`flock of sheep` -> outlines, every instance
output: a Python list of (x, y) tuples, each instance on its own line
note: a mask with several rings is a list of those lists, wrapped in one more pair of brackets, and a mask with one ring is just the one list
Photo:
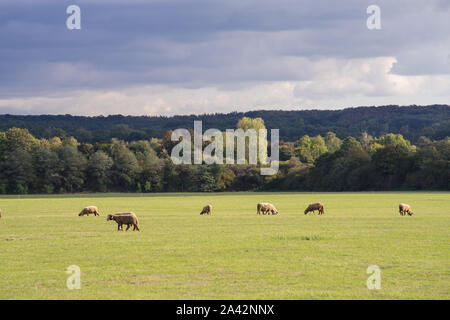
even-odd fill
[[(123, 213), (109, 214), (107, 216), (107, 221), (114, 220), (118, 225), (118, 231), (123, 231), (123, 225), (127, 225), (126, 232), (132, 224), (134, 230), (140, 231), (138, 219), (134, 212), (127, 212)], [(92, 214), (95, 216), (99, 216), (99, 209), (95, 206), (87, 206), (77, 215), (82, 216)]]
[[(127, 225), (126, 232), (132, 225), (134, 230), (140, 231), (138, 219), (134, 212), (128, 212), (124, 213), (108, 214), (107, 217), (107, 221), (114, 220), (118, 225), (118, 231), (123, 231), (123, 225)], [(257, 204), (257, 215), (264, 215), (277, 215), (279, 212), (273, 204), (266, 202), (262, 202)], [(308, 214), (309, 212), (313, 212), (313, 215), (317, 209), (319, 215), (324, 214), (324, 207), (323, 203), (318, 202), (310, 204), (305, 210), (303, 214)], [(88, 206), (83, 209), (79, 214), (79, 216), (94, 214), (94, 216), (99, 216), (99, 209), (95, 206)], [(403, 216), (407, 214), (410, 216), (413, 215), (410, 205), (402, 203), (399, 206), (399, 213)], [(209, 204), (204, 206), (199, 215), (212, 215), (213, 206)], [(0, 217), (2, 212), (0, 208)]]
[[(275, 206), (273, 204), (266, 202), (262, 202), (257, 204), (257, 213), (258, 215), (262, 214), (264, 215), (269, 214), (276, 215), (279, 213)], [(311, 204), (305, 209), (304, 214), (306, 214), (310, 212), (314, 213), (317, 209), (320, 215), (324, 213), (324, 207), (322, 203), (318, 202), (319, 203), (315, 203)], [(204, 207), (200, 213), (200, 215), (205, 215), (203, 214), (211, 215), (212, 213), (212, 205), (209, 204)]]
[[(138, 219), (134, 212), (128, 212), (124, 213), (108, 214), (107, 217), (107, 221), (114, 220), (118, 225), (118, 231), (123, 231), (123, 225), (127, 225), (126, 232), (132, 225), (134, 230), (140, 231)], [(257, 204), (257, 214), (270, 215), (277, 215), (279, 212), (273, 204), (266, 202), (262, 202)], [(319, 215), (324, 214), (324, 205), (319, 202), (317, 203), (312, 203), (305, 209), (304, 214), (311, 212), (313, 213), (317, 210)], [(77, 215), (81, 216), (93, 214), (95, 216), (99, 216), (99, 209), (95, 206), (87, 206)], [(409, 204), (399, 203), (399, 213), (403, 216), (408, 215), (412, 217), (413, 213)], [(199, 215), (211, 215), (213, 206), (209, 204), (204, 206)], [(2, 215), (2, 210), (0, 208), (0, 219)]]

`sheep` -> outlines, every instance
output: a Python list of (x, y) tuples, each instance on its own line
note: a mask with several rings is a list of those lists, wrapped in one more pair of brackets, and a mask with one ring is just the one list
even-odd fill
[(201, 212), (200, 211), (200, 215), (206, 214), (211, 215), (212, 213), (212, 205), (208, 204), (209, 205), (204, 206)]
[(257, 204), (257, 213), (259, 216), (262, 212), (263, 215), (272, 213), (272, 215), (276, 215), (279, 213), (273, 204), (265, 202), (263, 202)]
[(305, 209), (304, 213), (305, 215), (310, 212), (312, 211), (314, 215), (314, 211), (317, 210), (319, 211), (319, 215), (324, 214), (324, 207), (322, 203), (318, 202), (319, 203), (313, 203), (311, 204)]
[(262, 212), (262, 214), (266, 214), (267, 210), (266, 212), (267, 207), (267, 203), (258, 203), (257, 206), (257, 215), (260, 215)]
[(257, 206), (257, 214), (260, 215), (262, 213), (264, 216), (267, 212), (268, 214), (269, 208), (269, 203), (264, 202), (262, 203), (258, 203)]
[(138, 230), (136, 231), (140, 231), (138, 219), (135, 213), (133, 212), (128, 212), (126, 213), (108, 214), (107, 219), (107, 221), (114, 220), (118, 225), (118, 231), (123, 231), (123, 225), (126, 224), (127, 226), (126, 232), (131, 227), (129, 226), (133, 225), (133, 231)]
[(87, 206), (89, 207), (85, 207), (79, 214), (79, 216), (87, 215), (92, 214), (94, 214), (94, 216), (99, 216), (99, 211), (97, 207), (95, 206)]
[(0, 219), (2, 215), (2, 209), (0, 209)]
[(399, 206), (399, 211), (400, 215), (405, 216), (403, 215), (409, 214), (407, 215), (411, 216), (413, 215), (413, 211), (412, 213), (410, 205), (402, 203), (400, 203)]

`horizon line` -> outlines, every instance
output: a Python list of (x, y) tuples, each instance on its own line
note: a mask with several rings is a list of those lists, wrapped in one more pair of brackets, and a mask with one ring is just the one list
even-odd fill
[(163, 115), (153, 115), (143, 114), (139, 115), (125, 114), (111, 114), (103, 115), (105, 114), (93, 115), (76, 115), (67, 113), (55, 114), (24, 114), (0, 113), (0, 116), (21, 116), (28, 117), (51, 116), (60, 116), (83, 117), (90, 118), (105, 117), (144, 117), (163, 118), (186, 117), (190, 117), (194, 116), (197, 117), (215, 115), (245, 114), (256, 112), (304, 112), (308, 111), (325, 112), (338, 112), (350, 109), (375, 108), (391, 107), (404, 108), (419, 107), (423, 108), (432, 107), (450, 107), (450, 104), (440, 104), (418, 105), (413, 104), (411, 105), (402, 105), (390, 104), (388, 105), (358, 106), (317, 109), (259, 109), (243, 111), (218, 112), (212, 113), (202, 113)]

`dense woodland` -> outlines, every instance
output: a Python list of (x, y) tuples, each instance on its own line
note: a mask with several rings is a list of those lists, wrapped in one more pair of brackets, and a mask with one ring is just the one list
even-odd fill
[[(170, 141), (171, 131), (167, 130), (161, 137), (144, 138), (139, 136), (134, 140), (130, 138), (136, 129), (127, 128), (131, 133), (126, 138), (119, 136), (111, 138), (107, 141), (97, 136), (95, 130), (86, 131), (89, 139), (79, 139), (69, 134), (70, 128), (49, 129), (55, 136), (36, 137), (27, 129), (13, 127), (0, 132), (0, 194), (95, 192), (161, 192), (176, 191), (205, 192), (251, 190), (259, 191), (268, 190), (341, 191), (376, 190), (450, 190), (450, 148), (449, 117), (437, 119), (435, 124), (413, 132), (410, 128), (406, 130), (415, 136), (413, 143), (397, 132), (374, 136), (364, 131), (355, 136), (340, 137), (331, 131), (327, 131), (323, 134), (305, 134), (297, 139), (280, 141), (280, 171), (274, 176), (262, 176), (257, 165), (175, 165), (170, 158), (171, 151), (176, 142)], [(227, 128), (261, 128), (265, 126), (264, 119), (243, 117)], [(448, 114), (448, 107), (435, 107), (438, 114)], [(352, 125), (361, 129), (364, 121), (355, 119)], [(281, 126), (280, 134), (286, 130), (295, 130), (295, 126)], [(419, 113), (424, 118), (413, 120), (420, 124), (426, 118), (425, 113)], [(305, 123), (304, 119), (297, 117), (291, 121)], [(180, 123), (171, 128), (183, 127), (185, 123)], [(416, 137), (419, 132), (429, 134)], [(412, 111), (408, 119), (414, 119)], [(432, 111), (427, 117), (434, 118)]]
[(28, 129), (36, 138), (44, 138), (49, 139), (55, 136), (74, 136), (78, 141), (91, 143), (102, 142), (108, 142), (113, 138), (126, 141), (148, 140), (152, 138), (162, 138), (167, 131), (179, 128), (192, 128), (195, 120), (203, 120), (203, 128), (214, 128), (222, 130), (235, 128), (237, 122), (243, 117), (262, 118), (267, 129), (281, 128), (280, 138), (285, 141), (295, 141), (306, 135), (314, 136), (319, 135), (325, 136), (327, 132), (333, 132), (341, 139), (351, 136), (357, 137), (364, 132), (377, 137), (390, 133), (402, 134), (405, 138), (414, 143), (422, 136), (437, 140), (450, 136), (450, 105), (435, 105), (433, 106), (407, 106), (403, 107), (395, 106), (349, 108), (341, 110), (269, 111), (253, 111), (244, 113), (212, 114), (168, 117), (128, 116), (115, 115), (111, 116), (87, 117), (64, 115), (44, 115), (34, 116), (0, 115), (0, 130), (5, 131), (13, 127)]

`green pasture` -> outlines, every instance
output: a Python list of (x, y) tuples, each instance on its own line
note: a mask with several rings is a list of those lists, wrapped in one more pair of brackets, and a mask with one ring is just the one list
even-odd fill
[[(450, 192), (386, 192), (359, 193), (244, 193), (190, 194), (96, 194), (61, 196), (0, 196), (0, 208), (4, 211), (0, 221), (0, 299), (450, 299)], [(141, 232), (118, 231), (115, 221), (106, 221), (107, 213), (134, 211), (140, 219)], [(366, 285), (367, 267), (376, 264), (381, 270), (381, 290), (369, 290)], [(68, 290), (66, 268), (75, 264), (81, 268), (81, 290)], [(281, 213), (277, 216), (256, 216), (256, 204), (262, 201), (273, 203)], [(302, 213), (308, 204), (317, 201), (324, 202), (326, 213), (322, 216)], [(100, 211), (100, 217), (89, 216), (78, 217), (78, 212), (87, 205), (97, 205)], [(400, 202), (409, 203), (415, 214), (411, 216), (400, 216), (397, 209)], [(213, 205), (213, 215), (199, 216), (202, 207), (208, 203)]]

